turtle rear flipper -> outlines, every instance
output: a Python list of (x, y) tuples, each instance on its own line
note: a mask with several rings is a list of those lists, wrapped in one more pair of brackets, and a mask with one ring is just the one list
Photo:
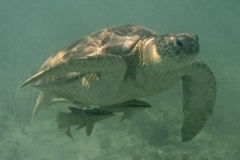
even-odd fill
[(37, 99), (37, 100), (32, 116), (33, 119), (35, 117), (39, 110), (47, 108), (56, 103), (64, 102), (68, 102), (68, 100), (63, 98), (57, 98), (53, 95), (47, 92), (45, 92), (41, 91)]
[(183, 142), (187, 142), (194, 138), (204, 126), (208, 118), (213, 112), (214, 107), (215, 103), (216, 93), (216, 82), (215, 77), (214, 77), (212, 72), (206, 64), (200, 61), (194, 61), (186, 70), (186, 75), (182, 77), (183, 83), (183, 108), (184, 118), (183, 125), (181, 130), (182, 134), (182, 140)]

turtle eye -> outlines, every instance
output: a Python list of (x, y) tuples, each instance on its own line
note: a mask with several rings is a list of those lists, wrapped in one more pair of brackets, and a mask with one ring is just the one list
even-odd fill
[(183, 43), (181, 41), (177, 40), (176, 42), (177, 46), (182, 47), (183, 47)]

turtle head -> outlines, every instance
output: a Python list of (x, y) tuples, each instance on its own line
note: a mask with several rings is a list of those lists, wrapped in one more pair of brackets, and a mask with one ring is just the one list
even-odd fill
[(155, 42), (156, 42), (158, 54), (160, 55), (161, 60), (166, 62), (168, 63), (173, 62), (174, 64), (185, 65), (192, 61), (197, 55), (199, 51), (199, 49), (198, 36), (195, 34), (186, 33), (182, 33), (180, 34), (171, 34), (161, 35), (157, 37)]

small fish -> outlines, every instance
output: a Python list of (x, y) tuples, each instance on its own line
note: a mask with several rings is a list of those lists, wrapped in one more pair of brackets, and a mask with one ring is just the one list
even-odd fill
[(152, 107), (151, 106), (150, 104), (144, 101), (138, 100), (133, 100), (125, 102), (112, 105), (105, 106), (101, 106), (100, 108), (106, 110), (114, 112), (118, 112), (123, 113), (123, 115), (120, 121), (121, 122), (125, 120), (126, 118), (126, 120), (130, 120), (134, 111), (142, 110), (148, 108)]
[(71, 133), (71, 129), (70, 127), (74, 126), (78, 126), (76, 129), (86, 128), (86, 132), (88, 136), (91, 134), (95, 123), (102, 120), (114, 115), (113, 112), (104, 110), (96, 109), (97, 108), (91, 109), (85, 109), (85, 110), (72, 107), (69, 107), (69, 108), (71, 112), (69, 113), (58, 112), (57, 119), (58, 128), (64, 132), (68, 137), (73, 138), (72, 134)]

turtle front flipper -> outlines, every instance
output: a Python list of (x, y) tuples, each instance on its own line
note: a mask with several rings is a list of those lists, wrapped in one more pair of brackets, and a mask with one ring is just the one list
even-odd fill
[[(125, 76), (120, 76), (121, 74), (125, 74), (125, 73), (127, 69), (127, 65), (125, 60), (119, 56), (115, 55), (103, 55), (99, 54), (99, 55), (76, 58), (69, 59), (68, 61), (60, 63), (55, 66), (41, 71), (36, 74), (24, 82), (20, 87), (21, 88), (28, 85), (33, 85), (37, 83), (39, 81), (51, 76), (59, 75), (72, 72), (87, 73), (106, 73), (110, 74), (113, 73), (117, 73), (118, 76), (116, 76), (118, 79)], [(116, 69), (120, 69), (117, 72)]]
[(208, 118), (213, 112), (216, 96), (216, 81), (214, 76), (212, 72), (208, 66), (204, 63), (200, 61), (194, 61), (190, 66), (186, 67), (185, 74), (182, 78), (183, 84), (183, 108), (184, 118), (183, 125), (181, 130), (182, 134), (182, 141), (187, 142), (193, 139), (199, 132), (203, 127), (208, 119)]

